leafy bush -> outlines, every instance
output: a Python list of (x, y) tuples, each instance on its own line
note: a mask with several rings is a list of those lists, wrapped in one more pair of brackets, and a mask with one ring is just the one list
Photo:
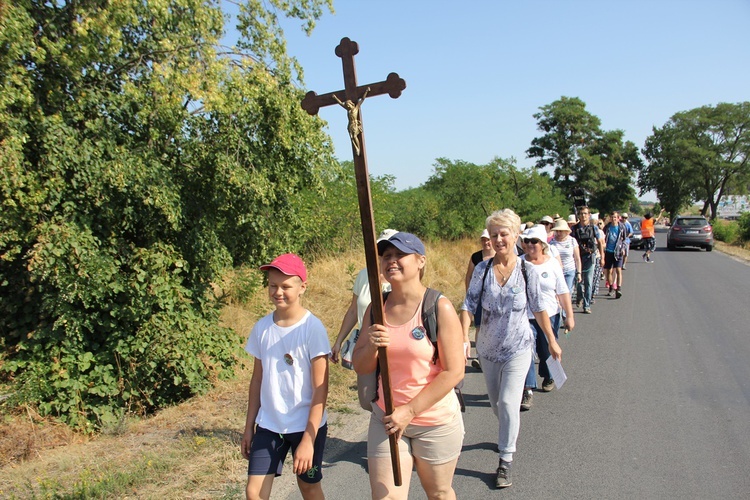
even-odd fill
[(736, 242), (739, 236), (740, 230), (739, 224), (734, 221), (729, 221), (714, 219), (712, 224), (714, 235), (719, 241), (722, 241), (728, 244), (732, 244)]
[(394, 227), (401, 230), (408, 230), (429, 239), (455, 239), (465, 237), (476, 238), (484, 227), (486, 218), (493, 211), (508, 207), (517, 212), (524, 219), (537, 220), (543, 216), (556, 213), (567, 214), (567, 204), (564, 197), (549, 177), (534, 170), (517, 169), (514, 160), (493, 159), (488, 165), (477, 165), (462, 161), (451, 161), (440, 157), (435, 163), (435, 172), (423, 186), (395, 194), (393, 203), (400, 208), (394, 215)]
[[(269, 13), (256, 6), (238, 13), (241, 51), (225, 57), (215, 52), (224, 29), (223, 13), (216, 2), (94, 2), (87, 0), (76, 2), (12, 2), (0, 6), (0, 264), (0, 377), (13, 388), (5, 404), (28, 404), (86, 431), (113, 423), (125, 412), (145, 413), (206, 390), (216, 378), (230, 375), (241, 341), (231, 332), (217, 326), (217, 304), (211, 288), (228, 266), (264, 261), (283, 251), (300, 251), (305, 228), (299, 220), (294, 202), (303, 190), (319, 192), (325, 173), (336, 165), (321, 121), (308, 116), (299, 105), (303, 93), (293, 83), (295, 63), (285, 53), (277, 15), (284, 12), (311, 25), (320, 13), (321, 2), (286, 2)], [(239, 293), (252, 293), (253, 283), (245, 283)]]
[[(300, 225), (305, 230), (299, 232), (299, 239), (307, 256), (327, 255), (361, 247), (363, 242), (356, 181), (353, 162), (344, 160), (323, 184), (321, 192), (310, 190), (303, 193), (296, 201), (296, 212), (299, 216)], [(390, 176), (371, 177), (370, 184), (373, 213), (377, 232), (391, 226), (393, 205), (392, 200), (394, 178)]]
[(744, 212), (740, 217), (738, 221), (739, 233), (739, 238), (744, 242), (750, 242), (750, 212)]

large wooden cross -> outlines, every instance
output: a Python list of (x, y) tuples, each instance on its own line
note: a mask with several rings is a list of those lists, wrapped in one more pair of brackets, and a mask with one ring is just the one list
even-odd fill
[[(361, 105), (365, 98), (385, 94), (397, 99), (406, 86), (406, 82), (395, 73), (390, 73), (384, 81), (362, 86), (357, 85), (354, 57), (359, 51), (358, 44), (345, 36), (335, 50), (335, 54), (342, 59), (345, 89), (317, 96), (313, 91), (308, 92), (302, 102), (302, 108), (312, 115), (316, 115), (321, 107), (337, 104), (345, 108), (349, 118), (348, 128), (353, 153), (359, 205), (370, 291), (372, 300), (371, 304), (374, 323), (384, 324), (383, 302), (381, 292), (379, 262), (376, 241), (375, 228), (361, 112)], [(379, 364), (383, 387), (385, 410), (386, 415), (393, 413), (393, 406), (386, 348), (382, 347), (378, 349)], [(397, 441), (392, 433), (389, 437), (394, 480), (394, 484), (399, 487), (402, 483)]]

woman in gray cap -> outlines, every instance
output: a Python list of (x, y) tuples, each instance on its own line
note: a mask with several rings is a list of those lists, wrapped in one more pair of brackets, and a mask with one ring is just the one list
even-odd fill
[[(392, 290), (384, 303), (384, 324), (372, 324), (369, 312), (365, 314), (363, 329), (355, 347), (353, 362), (357, 373), (369, 373), (377, 368), (379, 348), (387, 348), (393, 407), (391, 415), (385, 415), (382, 379), (378, 389), (378, 397), (373, 403), (368, 432), (367, 457), (372, 498), (408, 498), (411, 469), (415, 466), (422, 486), (428, 498), (455, 498), (452, 481), (463, 442), (464, 428), (458, 399), (453, 388), (463, 379), (465, 366), (465, 349), (460, 324), (452, 303), (444, 296), (437, 301), (437, 319), (439, 333), (436, 347), (431, 341), (422, 320), (422, 303), (426, 290), (421, 281), (426, 264), (425, 249), (420, 239), (411, 233), (398, 232), (377, 245), (381, 260), (381, 273), (391, 285)], [(389, 438), (392, 434), (397, 438), (403, 484), (395, 487), (392, 471)]]

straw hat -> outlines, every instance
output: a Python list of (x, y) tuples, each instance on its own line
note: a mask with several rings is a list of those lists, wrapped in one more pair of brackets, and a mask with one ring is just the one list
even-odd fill
[(550, 229), (553, 231), (566, 231), (570, 232), (571, 230), (568, 224), (565, 220), (561, 219), (558, 219), (555, 223), (553, 227)]
[(542, 224), (547, 223), (551, 225), (555, 223), (554, 222), (553, 218), (547, 215), (545, 215), (540, 219), (539, 224)]

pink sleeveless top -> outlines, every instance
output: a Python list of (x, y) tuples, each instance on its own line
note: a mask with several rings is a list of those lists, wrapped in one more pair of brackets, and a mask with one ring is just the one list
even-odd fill
[[(432, 363), (434, 348), (422, 324), (422, 303), (414, 315), (406, 324), (395, 326), (385, 322), (390, 332), (390, 344), (388, 348), (388, 360), (392, 394), (394, 407), (402, 406), (411, 400), (442, 371), (442, 362)], [(451, 390), (432, 407), (419, 414), (410, 423), (414, 425), (427, 426), (443, 425), (450, 422), (460, 407), (455, 391)], [(378, 396), (376, 404), (385, 411), (382, 383), (382, 378), (379, 377)]]

